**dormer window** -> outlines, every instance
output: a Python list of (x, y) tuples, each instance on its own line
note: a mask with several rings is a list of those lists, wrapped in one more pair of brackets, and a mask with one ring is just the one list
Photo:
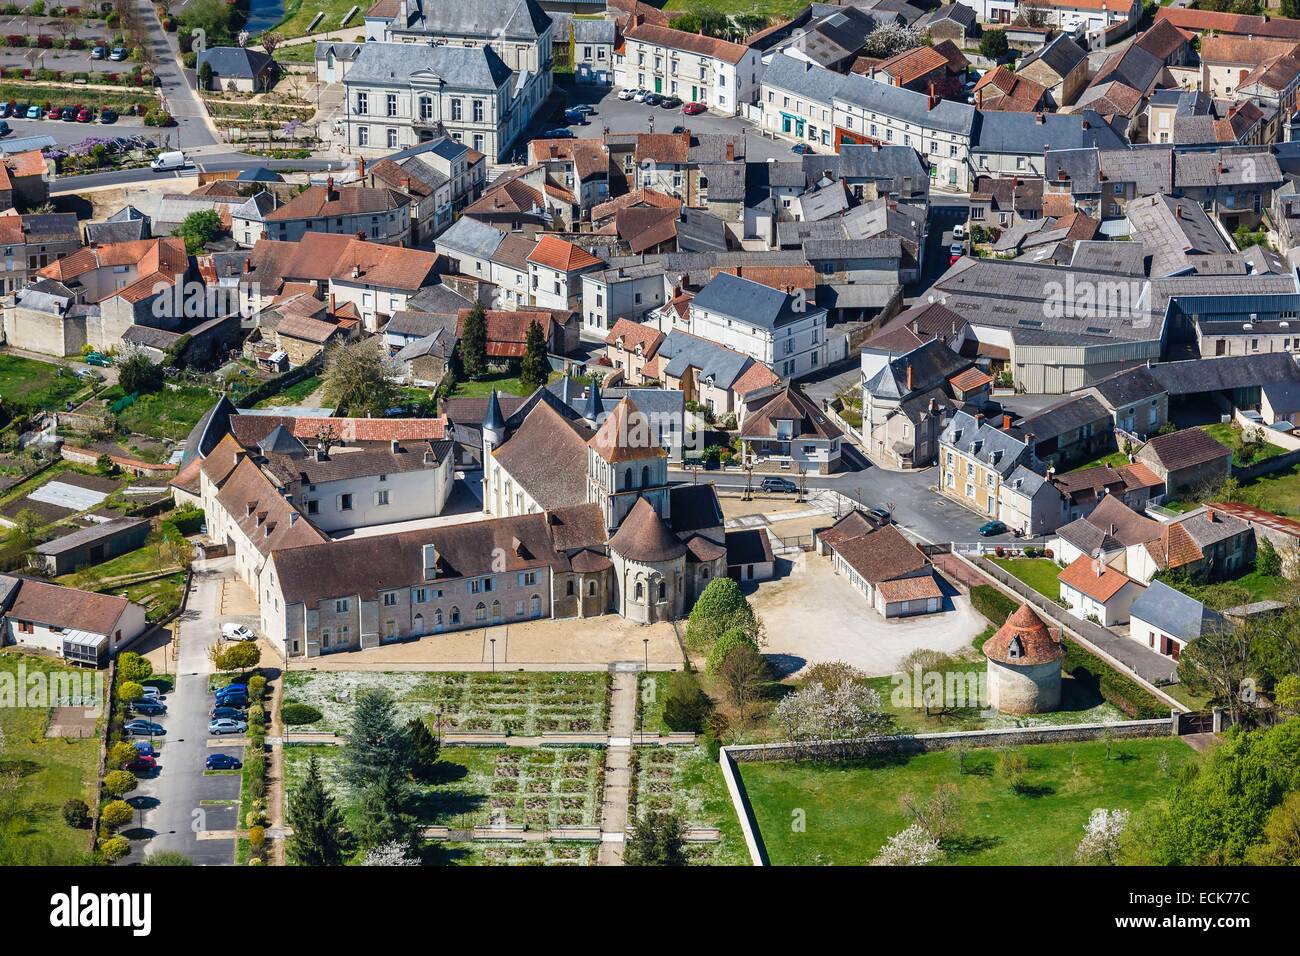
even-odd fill
[(1024, 656), (1024, 647), (1019, 637), (1013, 637), (1008, 644), (1007, 655), (1009, 659), (1018, 659)]

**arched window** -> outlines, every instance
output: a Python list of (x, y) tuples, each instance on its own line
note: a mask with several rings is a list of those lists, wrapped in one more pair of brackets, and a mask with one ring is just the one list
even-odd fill
[(450, 624), (454, 626), (461, 624), (461, 614), (458, 607), (453, 606), (450, 612)]
[(666, 583), (661, 580), (658, 585), (658, 600), (662, 602), (666, 599)]
[(425, 631), (425, 620), (423, 614), (418, 613), (414, 616), (413, 623), (413, 633), (417, 635), (423, 634)]
[(630, 467), (625, 470), (625, 475), (624, 488), (632, 488), (632, 470)]
[(541, 614), (541, 599), (539, 595), (533, 594), (530, 600), (531, 606), (530, 610), (533, 617), (539, 617)]
[(635, 600), (639, 602), (644, 599), (644, 586), (642, 582), (638, 581), (635, 586)]
[(641, 483), (643, 487), (648, 487), (650, 484), (650, 470), (648, 465), (642, 467)]
[(588, 595), (593, 597), (596, 596), (596, 582), (591, 580), (588, 584)]
[(709, 569), (706, 565), (702, 565), (700, 570), (701, 580), (707, 580), (709, 576)]
[(499, 601), (494, 601), (491, 609), (492, 619), (495, 622), (500, 620), (501, 616), (501, 606)]
[(477, 604), (475, 611), (475, 622), (483, 622), (486, 618), (486, 606), (481, 602)]

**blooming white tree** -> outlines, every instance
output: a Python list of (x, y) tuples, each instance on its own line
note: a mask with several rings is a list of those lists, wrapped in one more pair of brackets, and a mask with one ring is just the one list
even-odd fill
[(921, 35), (911, 28), (894, 23), (879, 26), (869, 34), (863, 46), (863, 55), (876, 58), (884, 59), (921, 45)]
[(870, 862), (874, 866), (923, 866), (935, 862), (942, 855), (938, 841), (931, 837), (921, 825), (913, 824), (890, 838), (875, 859)]
[(418, 866), (420, 862), (410, 856), (407, 847), (395, 842), (378, 845), (368, 851), (361, 862), (366, 866)]
[(1076, 850), (1076, 860), (1083, 864), (1115, 865), (1118, 859), (1121, 838), (1129, 822), (1131, 812), (1122, 809), (1108, 810), (1104, 808), (1098, 808), (1093, 810), (1084, 828), (1085, 833)]
[(838, 740), (872, 735), (884, 727), (887, 722), (878, 692), (858, 681), (847, 681), (830, 688), (819, 682), (809, 683), (798, 691), (783, 698), (774, 710), (773, 717), (789, 740)]

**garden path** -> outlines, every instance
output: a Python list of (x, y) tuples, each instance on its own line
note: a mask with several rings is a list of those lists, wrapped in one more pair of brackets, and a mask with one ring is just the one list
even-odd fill
[(631, 779), (631, 745), (635, 724), (638, 669), (634, 668), (624, 669), (615, 669), (609, 720), (609, 737), (605, 760), (605, 775), (601, 822), (602, 840), (597, 859), (597, 865), (622, 865), (624, 844), (629, 816), (628, 808)]

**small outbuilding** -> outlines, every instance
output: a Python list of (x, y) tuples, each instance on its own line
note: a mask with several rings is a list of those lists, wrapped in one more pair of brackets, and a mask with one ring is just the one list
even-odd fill
[(1043, 620), (1025, 604), (1010, 615), (1001, 628), (981, 648), (987, 659), (987, 676), (989, 705), (1002, 712), (1016, 714), (1040, 713), (1056, 709), (1060, 704), (1062, 660), (1065, 654), (1063, 647), (1052, 635)]

